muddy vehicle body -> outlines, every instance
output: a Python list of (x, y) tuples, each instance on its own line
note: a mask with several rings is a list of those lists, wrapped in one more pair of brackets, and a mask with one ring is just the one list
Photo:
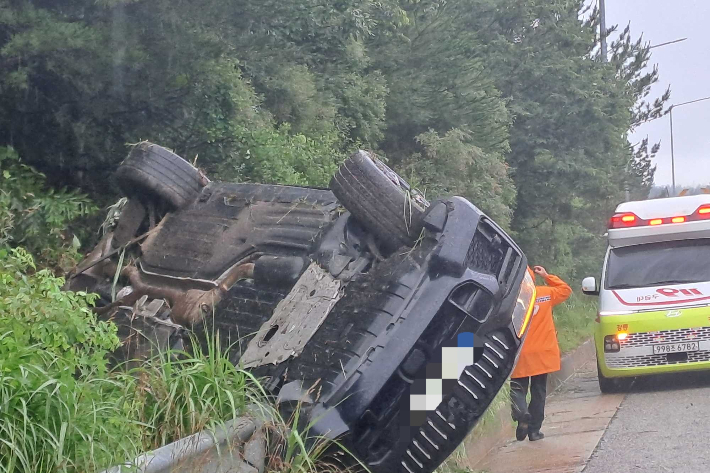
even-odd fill
[[(233, 362), (257, 374), (283, 406), (298, 404), (313, 426), (308, 434), (337, 438), (374, 472), (431, 472), (463, 441), (512, 371), (530, 315), (534, 291), (525, 256), (505, 232), (466, 199), (456, 197), (429, 202), (369, 152), (357, 152), (341, 166), (328, 189), (212, 182), (176, 154), (156, 145), (142, 142), (133, 149), (115, 174), (126, 196), (119, 216), (92, 253), (69, 275), (68, 289), (99, 292), (98, 314), (117, 322), (124, 341), (122, 357), (141, 356), (148, 340), (163, 347), (180, 345), (187, 330), (203, 335), (216, 329)], [(411, 391), (423, 379), (432, 377), (430, 367), (446, 370), (445, 349), (460, 347), (464, 338), (475, 353), (444, 385), (443, 390), (417, 408)]]

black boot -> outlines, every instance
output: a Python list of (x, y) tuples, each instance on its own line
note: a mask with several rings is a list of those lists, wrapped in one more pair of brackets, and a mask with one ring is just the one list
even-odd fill
[(540, 440), (544, 438), (544, 434), (542, 432), (538, 431), (531, 431), (533, 432), (529, 432), (528, 436), (530, 441), (535, 441)]
[(531, 418), (530, 413), (526, 413), (519, 418), (516, 430), (516, 439), (519, 441), (523, 441), (528, 436), (529, 430), (529, 425)]
[(528, 424), (523, 421), (519, 421), (516, 430), (516, 439), (519, 441), (523, 441), (528, 435), (528, 428), (529, 430)]

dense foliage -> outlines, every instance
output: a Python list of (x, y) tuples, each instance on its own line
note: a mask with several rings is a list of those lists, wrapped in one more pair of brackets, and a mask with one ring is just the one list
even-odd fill
[[(62, 281), (41, 267), (64, 269), (74, 262), (80, 242), (68, 222), (96, 213), (90, 197), (101, 205), (115, 200), (116, 190), (108, 178), (132, 144), (145, 139), (165, 145), (206, 170), (215, 179), (325, 186), (342, 158), (357, 147), (375, 150), (430, 197), (445, 194), (464, 195), (512, 232), (534, 264), (541, 264), (573, 281), (600, 268), (605, 221), (627, 188), (634, 198), (645, 198), (654, 180), (650, 158), (659, 150), (652, 142), (628, 143), (628, 132), (645, 120), (661, 115), (668, 93), (654, 100), (647, 95), (659, 72), (645, 73), (650, 49), (625, 29), (611, 45), (608, 63), (598, 57), (598, 12), (586, 10), (581, 0), (0, 0), (0, 440), (0, 471), (92, 471), (201, 428), (211, 419), (224, 419), (236, 414), (251, 397), (249, 380), (216, 351), (175, 362), (169, 357), (145, 366), (139, 378), (106, 369), (104, 358), (117, 343), (114, 326), (97, 321), (90, 310), (92, 296), (60, 292)], [(590, 319), (580, 317), (572, 331), (583, 332)]]
[[(135, 454), (140, 435), (138, 423), (124, 422), (130, 407), (121, 403), (122, 392), (120, 384), (108, 378), (104, 355), (119, 344), (114, 327), (106, 323), (97, 323), (89, 307), (92, 297), (84, 294), (64, 294), (60, 289), (63, 282), (46, 270), (31, 274), (35, 268), (31, 256), (22, 250), (0, 250), (0, 313), (6, 315), (0, 318), (0, 439), (0, 472), (37, 471), (94, 471), (112, 459)], [(98, 417), (103, 420), (97, 423), (93, 420)]]
[(114, 323), (98, 321), (91, 308), (96, 296), (62, 291), (63, 279), (55, 277), (50, 270), (37, 268), (31, 255), (21, 248), (10, 249), (0, 246), (0, 473), (91, 473), (131, 461), (140, 454), (197, 432), (222, 426), (223, 422), (244, 414), (248, 405), (250, 415), (264, 414), (275, 420), (269, 424), (274, 453), (267, 458), (269, 471), (287, 473), (325, 471), (319, 459), (326, 444), (306, 445), (305, 433), (287, 426), (270, 405), (264, 392), (252, 376), (232, 365), (228, 353), (221, 351), (218, 339), (208, 341), (206, 350), (166, 351), (127, 372), (124, 366), (107, 367), (107, 354), (119, 345)]
[(610, 46), (609, 62), (600, 61), (598, 49), (598, 15), (579, 0), (201, 0), (178, 2), (167, 0), (0, 0), (0, 145), (11, 145), (56, 184), (80, 187), (95, 197), (107, 198), (105, 179), (125, 155), (126, 144), (145, 139), (164, 144), (204, 168), (213, 178), (324, 185), (340, 160), (356, 146), (379, 150), (399, 170), (432, 193), (462, 193), (510, 229), (533, 261), (574, 278), (598, 267), (604, 223), (614, 205), (623, 199), (625, 188), (642, 198), (653, 181), (650, 158), (657, 149), (646, 142), (631, 146), (626, 133), (642, 121), (659, 115), (669, 94), (652, 101), (647, 96), (658, 72), (645, 73), (650, 50), (626, 28)]
[(39, 257), (42, 264), (57, 264), (62, 269), (68, 269), (74, 261), (73, 257), (80, 244), (78, 239), (67, 231), (68, 224), (76, 219), (94, 213), (97, 209), (87, 197), (76, 190), (54, 189), (46, 185), (46, 177), (33, 168), (22, 163), (13, 148), (0, 147), (0, 248), (4, 245), (21, 245)]
[[(119, 345), (115, 324), (97, 320), (91, 309), (95, 296), (61, 291), (64, 280), (56, 277), (48, 269), (38, 270), (32, 258), (25, 250), (0, 248), (0, 395), (0, 473), (39, 472), (95, 472), (136, 458), (139, 453), (154, 449), (190, 434), (215, 426), (244, 413), (246, 406), (256, 404), (269, 413), (264, 394), (253, 379), (230, 362), (228, 355), (219, 350), (219, 344), (210, 342), (208, 350), (193, 353), (165, 352), (126, 373), (121, 366), (110, 369), (107, 365), (107, 354)], [(289, 446), (293, 452), (291, 463), (270, 471), (310, 471), (297, 468), (296, 464), (309, 458), (309, 453), (302, 444)]]
[[(231, 418), (243, 411), (246, 404), (261, 398), (255, 383), (228, 361), (227, 355), (215, 349), (193, 355), (181, 354), (178, 362), (174, 353), (166, 353), (128, 374), (122, 367), (112, 370), (107, 366), (107, 354), (119, 345), (114, 323), (97, 320), (91, 308), (97, 296), (63, 291), (64, 279), (56, 276), (51, 267), (74, 261), (77, 245), (63, 233), (69, 220), (91, 211), (92, 207), (86, 197), (75, 192), (53, 191), (47, 187), (43, 176), (33, 169), (19, 163), (13, 149), (1, 149), (0, 153), (3, 188), (0, 192), (0, 330), (0, 472), (91, 472), (132, 459), (139, 453)], [(20, 243), (39, 250), (42, 257), (37, 262)]]

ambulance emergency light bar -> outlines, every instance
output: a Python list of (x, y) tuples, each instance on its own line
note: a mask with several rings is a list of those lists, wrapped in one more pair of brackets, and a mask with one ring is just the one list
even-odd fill
[(609, 224), (609, 229), (617, 229), (668, 224), (674, 224), (702, 220), (710, 220), (710, 204), (703, 204), (695, 212), (689, 215), (681, 216), (657, 218), (646, 219), (642, 219), (632, 212), (626, 212), (618, 213), (611, 217)]

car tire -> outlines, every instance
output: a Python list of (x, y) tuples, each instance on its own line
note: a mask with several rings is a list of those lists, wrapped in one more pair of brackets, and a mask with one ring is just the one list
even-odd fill
[(369, 230), (374, 234), (385, 248), (393, 250), (403, 246), (412, 246), (420, 236), (423, 226), (424, 214), (429, 204), (420, 192), (413, 188), (403, 179), (371, 153), (361, 150), (354, 154), (343, 163), (330, 182), (330, 188), (344, 207)]
[(148, 142), (142, 142), (133, 147), (116, 172), (116, 178), (121, 189), (128, 197), (149, 198), (157, 198), (165, 202), (175, 210), (184, 207), (196, 199), (205, 183), (206, 179), (197, 169), (181, 157), (165, 148)]
[(621, 384), (618, 379), (609, 378), (605, 377), (601, 372), (599, 365), (597, 364), (598, 381), (600, 390), (603, 394), (607, 394), (618, 393), (621, 389)]

